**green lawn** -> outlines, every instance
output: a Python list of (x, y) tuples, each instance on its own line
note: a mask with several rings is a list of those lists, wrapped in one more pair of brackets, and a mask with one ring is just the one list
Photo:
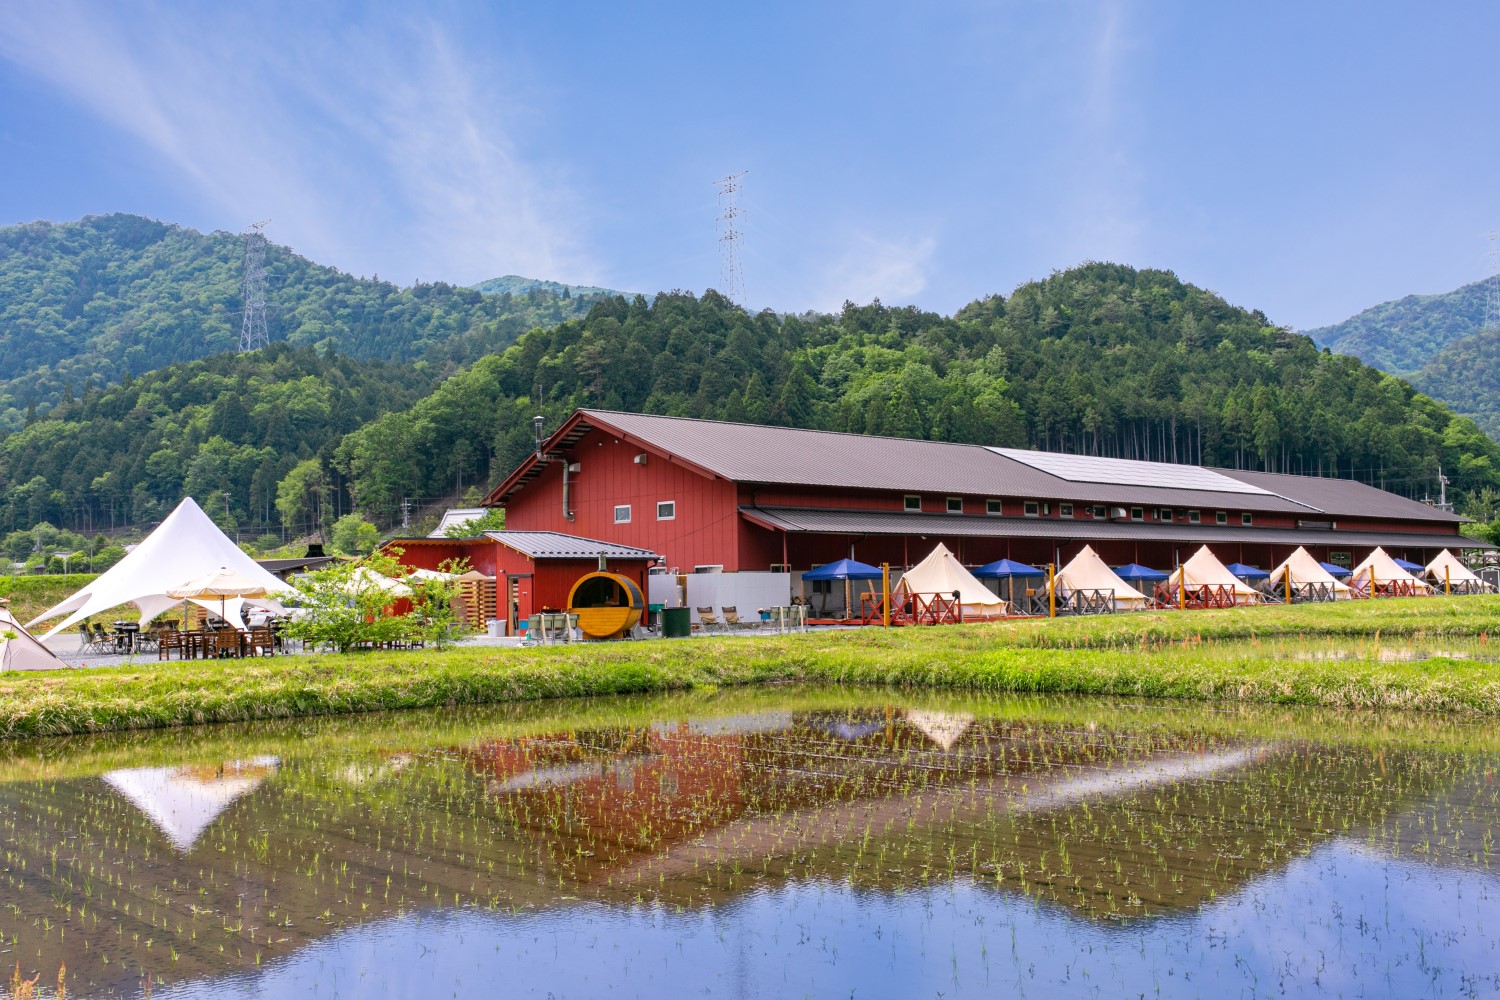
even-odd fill
[(1500, 624), (1500, 596), (1356, 602), (1331, 606), (1266, 607), (1223, 611), (1146, 613), (1082, 619), (840, 632), (751, 639), (735, 637), (521, 649), (486, 648), (287, 657), (250, 661), (156, 663), (109, 669), (0, 675), (0, 735), (45, 735), (547, 698), (780, 682), (867, 684), (999, 692), (1073, 693), (1500, 715), (1500, 645), (1492, 653), (1488, 635)]
[[(24, 623), (70, 596), (96, 578), (97, 574), (75, 574), (62, 575), (18, 576), (0, 576), (0, 598), (9, 598), (11, 610), (17, 619)], [(125, 607), (112, 614), (112, 618), (134, 619), (140, 616), (134, 607)]]

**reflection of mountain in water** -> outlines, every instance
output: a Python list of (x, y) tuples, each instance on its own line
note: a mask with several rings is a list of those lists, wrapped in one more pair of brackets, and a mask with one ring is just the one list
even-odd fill
[[(15, 862), (0, 874), (0, 892), (19, 909), (0, 911), (0, 934), (18, 934), (43, 966), (63, 960), (88, 982), (133, 987), (142, 968), (175, 977), (210, 976), (289, 954), (345, 925), (412, 910), (454, 907), (564, 908), (575, 899), (615, 904), (657, 900), (689, 907), (726, 902), (765, 887), (826, 880), (879, 891), (961, 881), (1048, 900), (1079, 916), (1118, 918), (1181, 911), (1226, 894), (1336, 836), (1381, 840), (1392, 816), (1439, 799), (1474, 761), (1461, 755), (1238, 741), (1165, 726), (1126, 729), (914, 712), (893, 706), (859, 711), (772, 713), (636, 727), (579, 730), (484, 741), (442, 752), (279, 757), (204, 769), (130, 769), (110, 773), (108, 794), (93, 780), (0, 784), (0, 813), (29, 819), (3, 835)], [(45, 914), (67, 936), (36, 936), (32, 920)], [(1471, 805), (1492, 822), (1497, 806)]]
[(127, 799), (147, 816), (180, 853), (186, 854), (201, 835), (234, 800), (258, 787), (280, 764), (276, 757), (260, 757), (247, 761), (240, 761), (208, 767), (151, 767), (116, 770), (103, 775), (103, 781)]

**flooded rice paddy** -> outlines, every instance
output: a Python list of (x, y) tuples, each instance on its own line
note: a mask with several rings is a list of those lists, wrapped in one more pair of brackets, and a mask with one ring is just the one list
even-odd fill
[(1494, 870), (1500, 740), (1493, 725), (1426, 717), (791, 688), (425, 713), (0, 745), (0, 961), (51, 983), (65, 962), (71, 996), (143, 996), (175, 998), (289, 996), (789, 997), (1488, 996), (1500, 994), (1500, 880)]

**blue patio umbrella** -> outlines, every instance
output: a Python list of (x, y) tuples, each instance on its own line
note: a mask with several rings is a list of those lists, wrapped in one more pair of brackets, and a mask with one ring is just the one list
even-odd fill
[(803, 580), (840, 580), (863, 579), (879, 579), (883, 576), (881, 569), (847, 558), (821, 566), (802, 574)]
[(987, 579), (997, 579), (1011, 577), (1038, 578), (1046, 576), (1045, 570), (1008, 559), (1000, 559), (975, 569), (971, 572), (976, 578)]
[[(852, 593), (848, 582), (852, 580), (882, 580), (882, 569), (847, 558), (843, 559), (821, 566), (802, 574), (803, 581), (826, 581), (841, 580), (845, 581), (844, 603), (846, 616), (852, 616), (854, 610)], [(820, 613), (827, 614), (826, 597), (820, 603)]]
[(1393, 561), (1400, 567), (1410, 573), (1420, 576), (1426, 573), (1426, 567), (1400, 558), (1395, 558)]
[(1236, 562), (1225, 566), (1233, 575), (1242, 580), (1262, 580), (1269, 579), (1270, 573), (1261, 569)]
[(1113, 568), (1115, 574), (1128, 583), (1148, 582), (1161, 582), (1169, 579), (1170, 574), (1135, 563)]
[(1350, 569), (1327, 562), (1319, 561), (1319, 565), (1327, 572), (1336, 578), (1349, 577), (1352, 573)]

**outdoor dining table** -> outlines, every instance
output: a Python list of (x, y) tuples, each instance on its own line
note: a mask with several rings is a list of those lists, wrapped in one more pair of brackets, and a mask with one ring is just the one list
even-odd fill
[(115, 621), (113, 635), (116, 649), (132, 653), (135, 651), (140, 630), (139, 622), (121, 621)]

